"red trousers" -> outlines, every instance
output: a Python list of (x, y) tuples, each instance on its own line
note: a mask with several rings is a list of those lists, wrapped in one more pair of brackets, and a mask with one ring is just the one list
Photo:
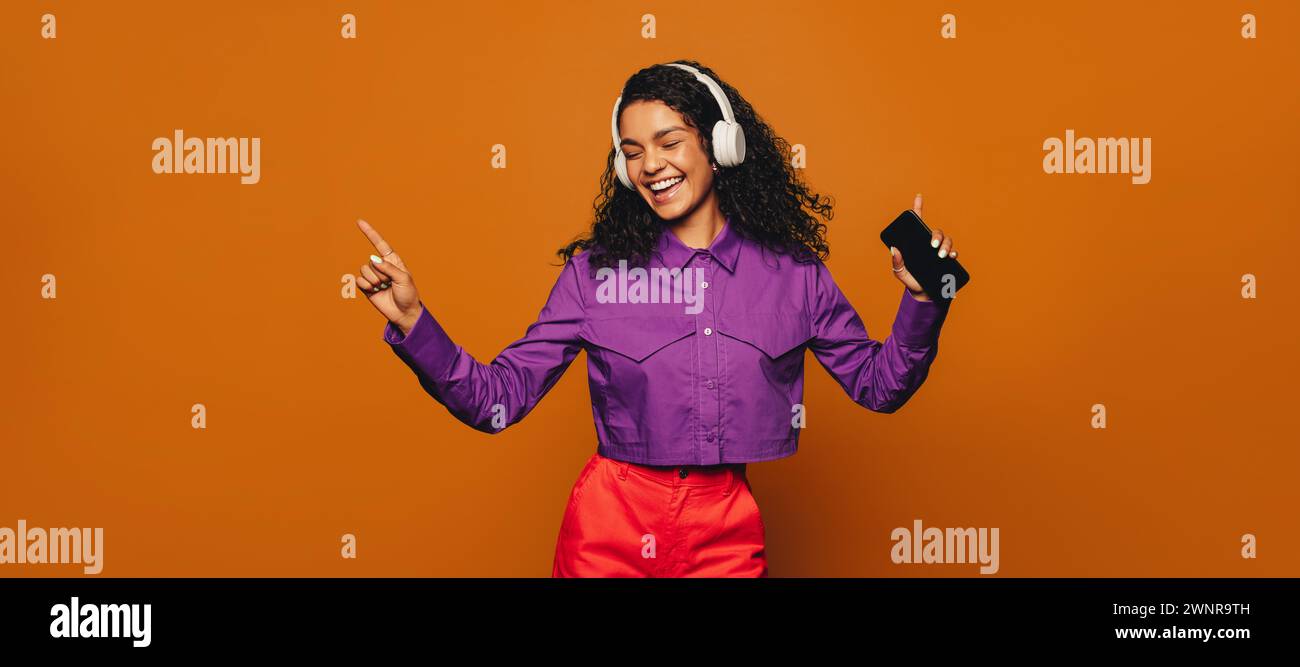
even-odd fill
[(588, 461), (572, 489), (558, 537), (552, 577), (767, 577), (765, 529), (747, 477), (745, 463), (710, 466), (649, 467), (615, 460), (595, 453)]

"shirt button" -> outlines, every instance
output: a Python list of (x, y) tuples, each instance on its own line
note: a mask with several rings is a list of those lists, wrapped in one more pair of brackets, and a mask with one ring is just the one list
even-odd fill
[(679, 472), (679, 478), (684, 479), (688, 477), (688, 470), (685, 468), (681, 468)]
[(704, 330), (704, 334), (709, 337), (712, 333), (712, 329), (707, 327)]
[(712, 442), (716, 439), (716, 434), (712, 432), (710, 432), (707, 437), (707, 441)]
[(706, 386), (708, 389), (712, 389), (716, 386), (714, 380), (711, 379), (707, 381)]
[(709, 283), (707, 281), (703, 281), (701, 284), (701, 288), (703, 289), (707, 289), (709, 287)]

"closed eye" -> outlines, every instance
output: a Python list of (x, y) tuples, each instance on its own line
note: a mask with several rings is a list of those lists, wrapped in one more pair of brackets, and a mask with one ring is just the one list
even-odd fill
[[(625, 153), (625, 158), (630, 160), (635, 159), (640, 157), (640, 153), (630, 154)], [(671, 148), (683, 142), (680, 141), (674, 141), (664, 145), (665, 148)]]

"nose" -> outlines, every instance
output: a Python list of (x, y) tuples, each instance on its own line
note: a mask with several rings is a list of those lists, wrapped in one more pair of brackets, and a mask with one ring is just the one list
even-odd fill
[(647, 153), (647, 158), (645, 163), (646, 167), (646, 171), (652, 174), (658, 173), (664, 169), (666, 163), (662, 158), (656, 155), (652, 157)]

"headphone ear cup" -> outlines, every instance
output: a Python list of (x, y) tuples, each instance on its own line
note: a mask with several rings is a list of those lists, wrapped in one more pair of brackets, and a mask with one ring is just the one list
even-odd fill
[(743, 162), (746, 150), (743, 128), (737, 123), (728, 123), (724, 120), (720, 120), (714, 125), (713, 132), (715, 159), (721, 167), (732, 167), (737, 166)]
[(630, 189), (635, 189), (627, 172), (626, 163), (626, 159), (621, 150), (618, 150), (614, 159), (614, 168), (619, 181), (626, 187)]
[(734, 153), (735, 161), (733, 166), (737, 166), (744, 162), (746, 155), (746, 142), (743, 127), (738, 123), (734, 123), (729, 126), (732, 128), (733, 140), (729, 145), (734, 147)]
[(719, 120), (713, 127), (712, 133), (713, 155), (714, 159), (720, 167), (726, 167), (730, 166), (730, 156), (728, 146), (728, 140), (725, 121)]

